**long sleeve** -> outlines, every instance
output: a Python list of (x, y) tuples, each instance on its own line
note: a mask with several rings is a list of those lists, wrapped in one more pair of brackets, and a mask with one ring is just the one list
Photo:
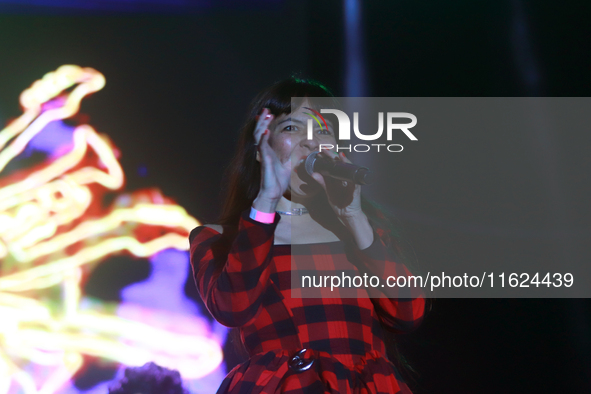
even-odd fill
[(191, 263), (197, 288), (206, 306), (214, 318), (222, 324), (229, 327), (239, 327), (250, 323), (256, 317), (260, 310), (264, 293), (269, 283), (270, 267), (275, 230), (280, 218), (277, 213), (273, 223), (265, 224), (250, 219), (247, 210), (240, 217), (237, 231), (230, 235), (220, 233), (210, 228), (202, 226), (193, 230), (190, 237), (190, 247)]
[(388, 277), (396, 277), (405, 276), (407, 284), (412, 275), (404, 264), (397, 262), (399, 260), (385, 243), (383, 238), (378, 235), (384, 231), (378, 229), (374, 234), (373, 243), (367, 248), (363, 250), (355, 249), (354, 252), (357, 259), (361, 264), (361, 269), (371, 275), (378, 276), (384, 287), (368, 288), (368, 292), (380, 318), (385, 325), (393, 331), (398, 332), (410, 331), (419, 326), (423, 317), (425, 306), (425, 300), (423, 292), (419, 287), (389, 287), (386, 282)]

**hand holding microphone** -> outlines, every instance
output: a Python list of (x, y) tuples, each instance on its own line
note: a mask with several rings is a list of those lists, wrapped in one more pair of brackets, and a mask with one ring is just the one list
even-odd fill
[(364, 215), (361, 208), (361, 184), (371, 183), (371, 172), (366, 168), (352, 164), (342, 153), (340, 154), (330, 150), (324, 150), (320, 152), (314, 152), (306, 157), (303, 161), (302, 167), (305, 172), (323, 187), (328, 198), (329, 203), (339, 219), (344, 223)]
[(366, 167), (359, 166), (354, 164), (336, 160), (319, 154), (321, 152), (313, 152), (305, 158), (304, 165), (306, 172), (310, 175), (315, 172), (325, 176), (361, 185), (365, 185), (373, 183), (374, 179), (373, 172)]

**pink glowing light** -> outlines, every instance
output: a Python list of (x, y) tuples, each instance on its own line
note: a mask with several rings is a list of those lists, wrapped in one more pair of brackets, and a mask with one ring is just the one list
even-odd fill
[[(156, 189), (120, 193), (108, 209), (101, 208), (104, 192), (120, 190), (124, 184), (124, 173), (118, 161), (115, 147), (109, 138), (87, 124), (69, 128), (61, 121), (76, 114), (84, 97), (101, 89), (106, 79), (96, 70), (67, 65), (47, 74), (22, 93), (20, 99), (24, 113), (0, 132), (0, 309), (0, 393), (49, 394), (71, 389), (70, 380), (83, 364), (83, 355), (95, 356), (132, 366), (141, 365), (148, 361), (179, 370), (185, 378), (192, 379), (221, 374), (222, 351), (220, 346), (223, 336), (213, 331), (207, 321), (179, 294), (180, 272), (187, 269), (188, 232), (199, 223), (184, 210)], [(177, 276), (162, 277), (156, 273), (145, 283), (126, 289), (124, 298), (128, 301), (120, 305), (87, 303), (81, 290), (81, 282), (102, 261), (115, 253), (126, 253), (139, 257), (152, 257), (155, 269), (169, 264)], [(28, 149), (46, 152), (47, 160), (31, 168), (22, 168), (8, 175), (1, 174), (8, 164), (16, 160)], [(168, 293), (158, 304), (149, 296), (155, 288), (165, 291), (168, 278)]]

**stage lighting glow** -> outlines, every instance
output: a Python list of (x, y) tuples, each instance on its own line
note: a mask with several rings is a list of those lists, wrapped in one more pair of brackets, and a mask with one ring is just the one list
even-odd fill
[[(172, 329), (174, 321), (165, 328), (150, 325), (139, 316), (132, 320), (105, 311), (116, 309), (117, 305), (83, 306), (82, 283), (94, 267), (110, 255), (123, 252), (139, 257), (149, 257), (170, 249), (188, 251), (187, 233), (199, 223), (183, 209), (154, 189), (119, 194), (109, 209), (102, 208), (102, 194), (123, 188), (124, 173), (117, 159), (118, 153), (110, 139), (86, 124), (72, 129), (61, 121), (76, 114), (84, 97), (101, 89), (106, 79), (96, 70), (67, 65), (47, 74), (20, 95), (24, 113), (0, 132), (0, 313), (0, 393), (52, 394), (59, 391), (83, 365), (83, 355), (94, 356), (132, 366), (139, 366), (149, 361), (178, 370), (185, 379), (197, 379), (215, 370), (222, 361), (220, 339), (204, 326), (196, 335)], [(19, 155), (32, 146), (31, 140), (49, 125), (57, 131), (62, 126), (62, 136), (72, 132), (71, 145), (46, 149), (47, 157), (43, 163), (17, 169), (8, 174), (1, 174), (9, 164), (19, 165)], [(42, 366), (49, 369), (47, 376), (39, 376), (31, 371)]]

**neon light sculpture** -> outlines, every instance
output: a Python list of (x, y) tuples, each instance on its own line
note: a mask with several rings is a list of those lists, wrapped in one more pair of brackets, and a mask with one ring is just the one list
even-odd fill
[[(88, 125), (81, 125), (73, 129), (73, 143), (39, 165), (3, 175), (2, 171), (22, 153), (34, 137), (52, 122), (59, 122), (76, 114), (84, 97), (101, 89), (106, 79), (95, 69), (66, 65), (44, 76), (21, 94), (20, 100), (25, 112), (0, 132), (0, 298), (0, 394), (15, 390), (28, 394), (49, 394), (57, 392), (82, 365), (83, 355), (97, 356), (127, 365), (141, 365), (148, 361), (179, 370), (185, 379), (195, 379), (206, 375), (217, 368), (223, 359), (219, 341), (203, 332), (194, 335), (154, 326), (81, 306), (81, 280), (102, 260), (115, 253), (126, 252), (139, 257), (149, 257), (169, 249), (188, 250), (187, 234), (199, 223), (183, 209), (154, 189), (119, 195), (109, 210), (101, 209), (102, 193), (120, 189), (124, 184), (124, 175), (112, 142)], [(49, 368), (52, 372), (41, 381), (29, 371), (37, 365)]]

